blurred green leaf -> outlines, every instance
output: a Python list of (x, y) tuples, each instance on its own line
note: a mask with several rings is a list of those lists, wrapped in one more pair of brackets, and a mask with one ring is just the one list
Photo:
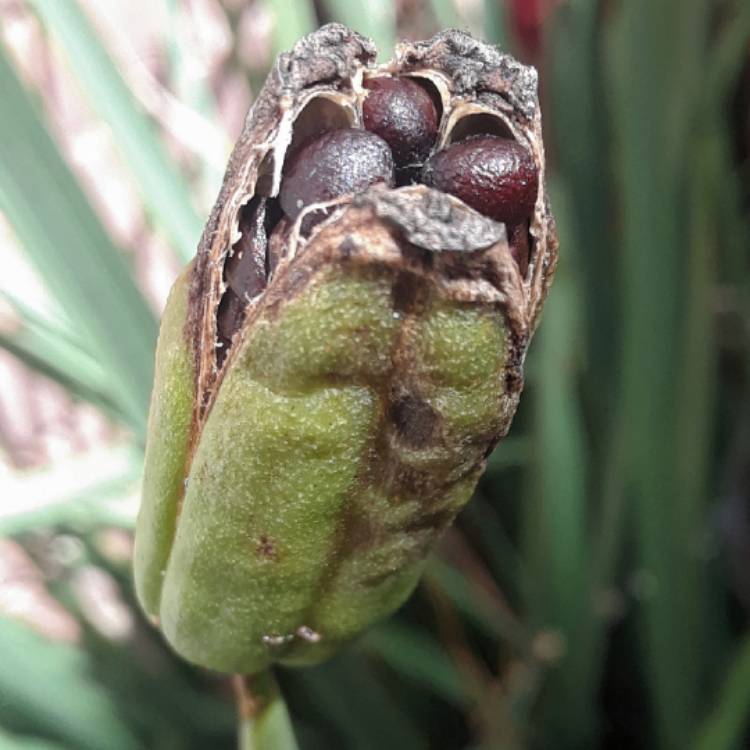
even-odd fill
[(0, 96), (7, 110), (0, 120), (0, 140), (5, 145), (0, 161), (0, 207), (6, 214), (50, 294), (65, 312), (87, 348), (105, 370), (121, 400), (130, 425), (141, 435), (145, 434), (145, 424), (153, 371), (152, 360), (156, 337), (156, 322), (143, 297), (137, 288), (122, 253), (113, 245), (43, 125), (0, 47)]
[[(691, 404), (680, 400), (690, 387), (687, 381), (692, 367), (701, 368), (712, 353), (702, 350), (697, 363), (695, 349), (686, 346), (692, 322), (686, 315), (686, 252), (690, 252), (684, 185), (690, 174), (693, 135), (699, 111), (708, 28), (708, 4), (703, 0), (673, 1), (656, 4), (640, 0), (621, 6), (612, 41), (610, 69), (622, 207), (623, 245), (622, 291), (623, 297), (623, 364), (621, 400), (624, 433), (627, 441), (627, 487), (633, 501), (639, 571), (654, 583), (654, 591), (641, 602), (641, 633), (646, 655), (646, 670), (658, 741), (662, 747), (686, 747), (695, 724), (708, 652), (700, 648), (707, 602), (696, 544), (704, 522), (698, 503), (703, 501), (705, 478), (700, 470), (689, 478), (680, 471), (691, 461), (682, 432), (691, 414), (700, 422), (706, 408), (707, 390), (701, 385)], [(683, 495), (687, 480), (694, 483), (696, 491)]]
[(426, 583), (434, 586), (462, 613), (482, 632), (487, 636), (506, 640), (520, 652), (528, 651), (528, 640), (527, 633), (513, 617), (496, 603), (488, 593), (476, 582), (469, 579), (460, 571), (440, 560), (432, 558), (429, 562), (424, 575)]
[(500, 46), (504, 51), (508, 51), (508, 36), (506, 26), (506, 4), (501, 0), (483, 0), (482, 5), (482, 24), (477, 28), (471, 28), (471, 32), (487, 41)]
[(135, 750), (142, 747), (123, 722), (116, 707), (97, 683), (91, 679), (87, 655), (77, 647), (49, 642), (18, 623), (0, 617), (0, 721), (8, 728), (40, 734), (69, 743), (77, 750)]
[(450, 659), (438, 643), (429, 634), (404, 625), (392, 623), (378, 626), (365, 636), (362, 642), (362, 646), (390, 665), (396, 672), (418, 683), (425, 689), (440, 695), (444, 700), (460, 706), (468, 703), (469, 699), (462, 683), (461, 677)]
[[(127, 422), (129, 417), (124, 405), (120, 404), (119, 393), (111, 388), (113, 384), (102, 367), (83, 347), (68, 330), (36, 313), (20, 301), (0, 291), (0, 297), (5, 297), (18, 319), (0, 329), (0, 346), (23, 361), (27, 366), (56, 381), (74, 397), (86, 400), (121, 421)], [(135, 429), (139, 429), (139, 421), (131, 425)]]
[(576, 347), (579, 313), (576, 303), (579, 293), (570, 274), (564, 266), (560, 271), (545, 311), (545, 324), (539, 331), (535, 354), (538, 375), (533, 382), (534, 413), (533, 458), (528, 474), (524, 513), (523, 558), (530, 567), (533, 588), (526, 591), (528, 617), (535, 628), (551, 629), (559, 633), (565, 645), (559, 668), (551, 672), (546, 690), (544, 712), (547, 741), (554, 735), (562, 747), (589, 746), (596, 728), (595, 688), (590, 672), (591, 654), (587, 628), (592, 604), (591, 587), (591, 553), (588, 523), (588, 454), (577, 391), (580, 355)]
[(325, 0), (325, 6), (329, 11), (333, 20), (344, 24), (372, 40), (378, 49), (378, 59), (382, 61), (390, 59), (393, 53), (393, 49), (396, 36), (395, 29), (396, 12), (394, 3), (388, 2), (370, 2), (366, 0)]
[(476, 494), (466, 509), (462, 511), (462, 520), (471, 531), (476, 540), (475, 547), (482, 552), (490, 567), (494, 578), (500, 584), (505, 595), (513, 601), (518, 601), (518, 594), (521, 589), (528, 593), (534, 591), (536, 587), (528, 568), (508, 530), (504, 527), (493, 506), (481, 492)]
[(439, 27), (443, 29), (448, 28), (461, 28), (463, 25), (461, 17), (456, 7), (455, 0), (430, 0), (431, 9), (437, 20)]
[[(216, 95), (212, 89), (212, 79), (196, 68), (193, 58), (194, 50), (184, 42), (190, 37), (181, 32), (185, 25), (185, 20), (194, 18), (189, 7), (185, 6), (182, 0), (166, 0), (167, 11), (169, 20), (164, 30), (169, 66), (168, 87), (174, 92), (178, 99), (194, 112), (199, 113), (210, 123), (215, 123), (216, 140), (225, 142), (225, 150), (228, 154), (231, 146), (228, 133), (224, 133), (221, 127), (221, 115)], [(205, 154), (204, 158), (197, 159), (191, 165), (193, 191), (200, 205), (212, 205), (221, 185), (223, 174), (223, 164)], [(199, 26), (200, 21), (195, 17), (194, 25)], [(190, 250), (190, 256), (194, 251), (194, 245)]]
[[(307, 703), (335, 726), (339, 734), (339, 746), (361, 750), (381, 750), (386, 747), (422, 750), (427, 746), (418, 729), (399, 704), (398, 697), (387, 692), (375, 673), (361, 654), (348, 650), (325, 664), (314, 668), (294, 671), (294, 684), (302, 689)], [(295, 704), (291, 703), (291, 709), (294, 714)]]
[(0, 535), (14, 535), (40, 528), (46, 528), (64, 524), (84, 531), (107, 525), (129, 528), (134, 527), (135, 509), (129, 500), (137, 490), (143, 467), (130, 450), (120, 451), (108, 450), (93, 457), (106, 468), (105, 478), (93, 479), (89, 473), (92, 467), (71, 462), (68, 472), (80, 472), (79, 487), (55, 492), (49, 489), (55, 476), (50, 470), (27, 474), (24, 492), (27, 501), (22, 509), (5, 506), (0, 510)]
[(144, 206), (159, 227), (166, 232), (181, 259), (186, 261), (193, 257), (201, 232), (202, 224), (192, 204), (185, 178), (177, 169), (158, 138), (154, 127), (134, 98), (76, 0), (29, 0), (50, 34), (60, 41), (72, 66), (74, 73), (86, 92), (93, 107), (112, 130), (115, 144), (122, 153), (125, 163), (132, 173), (144, 199)]
[(727, 111), (732, 111), (743, 64), (747, 64), (747, 49), (750, 36), (750, 5), (742, 0), (727, 3), (726, 17), (712, 52), (705, 89), (710, 103), (703, 108), (704, 138), (707, 142), (706, 148), (713, 149), (712, 160), (713, 173), (704, 175), (719, 214), (717, 232), (724, 269), (722, 281), (726, 280), (734, 284), (746, 284), (750, 277), (750, 255), (747, 250), (750, 233), (750, 212), (742, 209), (741, 198), (743, 194), (742, 175), (736, 166), (736, 144), (727, 128), (725, 120)]
[(274, 55), (290, 50), (300, 37), (315, 30), (317, 23), (312, 3), (305, 0), (265, 0), (267, 6), (273, 19), (273, 51)]
[(528, 460), (530, 451), (530, 446), (529, 441), (522, 437), (505, 437), (498, 445), (490, 455), (487, 462), (487, 470), (490, 474), (497, 473), (511, 467), (525, 465)]
[(560, 6), (552, 20), (547, 64), (549, 77), (549, 118), (555, 121), (548, 140), (552, 158), (558, 161), (558, 172), (550, 177), (555, 190), (552, 199), (562, 237), (561, 248), (562, 263), (582, 276), (578, 291), (582, 299), (580, 306), (587, 350), (583, 373), (590, 416), (598, 433), (605, 438), (589, 446), (594, 460), (606, 456), (610, 441), (607, 434), (612, 428), (611, 413), (616, 394), (611, 386), (617, 375), (621, 357), (621, 318), (618, 308), (618, 296), (610, 284), (618, 272), (619, 240), (612, 217), (616, 205), (611, 183), (611, 115), (604, 91), (606, 85), (601, 64), (603, 29), (599, 21), (599, 0), (579, 0)]
[(750, 711), (750, 637), (746, 636), (730, 665), (726, 680), (720, 691), (711, 714), (702, 726), (697, 740), (693, 746), (695, 750), (738, 750), (743, 746), (742, 741), (748, 730)]
[(36, 738), (25, 736), (12, 735), (0, 730), (0, 750), (66, 750), (65, 746), (55, 743), (49, 742)]

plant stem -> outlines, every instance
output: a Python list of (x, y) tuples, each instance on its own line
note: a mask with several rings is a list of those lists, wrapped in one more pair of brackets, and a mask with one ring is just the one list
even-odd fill
[(236, 675), (232, 678), (236, 695), (239, 717), (238, 730), (238, 750), (298, 750), (290, 716), (271, 669), (253, 676)]

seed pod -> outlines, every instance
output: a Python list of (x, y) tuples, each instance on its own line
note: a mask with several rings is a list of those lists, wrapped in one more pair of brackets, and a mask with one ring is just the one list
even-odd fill
[[(136, 532), (135, 573), (139, 601), (177, 652), (197, 664), (222, 671), (254, 673), (274, 662), (305, 665), (325, 659), (375, 621), (393, 612), (416, 586), (428, 550), (470, 497), (491, 451), (510, 426), (523, 383), (522, 363), (557, 261), (557, 240), (547, 203), (535, 72), (464, 33), (448, 30), (425, 42), (400, 44), (393, 62), (377, 68), (373, 43), (340, 25), (333, 23), (308, 36), (280, 58), (248, 116), (194, 260), (176, 283), (165, 310), (158, 346), (141, 508)], [(326, 132), (362, 126), (363, 80), (385, 74), (418, 78), (442, 103), (436, 150), (475, 135), (497, 135), (520, 142), (536, 164), (538, 187), (530, 217), (512, 228), (524, 260), (515, 261), (505, 226), (446, 193), (423, 185), (394, 188), (381, 184), (336, 195), (325, 204), (326, 219), (305, 230), (308, 205), (295, 216), (282, 215), (286, 158)]]

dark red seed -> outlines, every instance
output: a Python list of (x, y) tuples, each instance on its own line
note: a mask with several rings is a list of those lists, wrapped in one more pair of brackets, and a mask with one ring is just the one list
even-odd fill
[(386, 142), (378, 136), (364, 130), (350, 128), (330, 131), (314, 138), (293, 155), (285, 167), (280, 194), (281, 207), (290, 218), (295, 219), (305, 207), (315, 203), (327, 201), (349, 194), (356, 194), (379, 182), (394, 186), (394, 167), (392, 154)]
[(217, 351), (217, 361), (220, 367), (223, 363), (231, 345), (232, 337), (242, 324), (245, 314), (246, 302), (234, 293), (231, 289), (227, 289), (221, 299), (217, 315), (218, 341), (220, 345)]
[(397, 168), (409, 170), (416, 174), (415, 168), (423, 164), (436, 140), (438, 128), (438, 111), (433, 99), (425, 89), (410, 78), (377, 77), (368, 79), (363, 84), (370, 91), (363, 103), (364, 128), (385, 140), (391, 148)]
[(516, 224), (528, 218), (533, 212), (538, 190), (538, 173), (532, 155), (516, 141), (491, 135), (476, 135), (454, 144), (432, 156), (423, 169), (423, 181), (434, 188), (454, 195), (484, 215), (507, 224)]
[(266, 287), (266, 269), (267, 239), (265, 225), (266, 210), (265, 199), (256, 200), (243, 207), (238, 224), (243, 237), (232, 247), (232, 253), (227, 259), (224, 269), (225, 277), (228, 285), (240, 298), (251, 299), (259, 294)]

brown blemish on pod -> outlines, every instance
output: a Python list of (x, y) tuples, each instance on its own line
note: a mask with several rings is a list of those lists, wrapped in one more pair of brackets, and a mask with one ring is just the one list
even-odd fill
[(427, 402), (410, 394), (406, 394), (397, 398), (390, 406), (389, 415), (401, 440), (409, 447), (415, 449), (421, 449), (431, 444), (436, 437), (441, 420), (439, 416)]
[(393, 304), (395, 312), (402, 314), (407, 314), (419, 308), (423, 304), (424, 290), (419, 277), (412, 273), (404, 272), (398, 274), (392, 288)]
[(275, 543), (267, 534), (261, 534), (256, 547), (256, 553), (259, 558), (275, 561), (278, 559), (278, 555)]

